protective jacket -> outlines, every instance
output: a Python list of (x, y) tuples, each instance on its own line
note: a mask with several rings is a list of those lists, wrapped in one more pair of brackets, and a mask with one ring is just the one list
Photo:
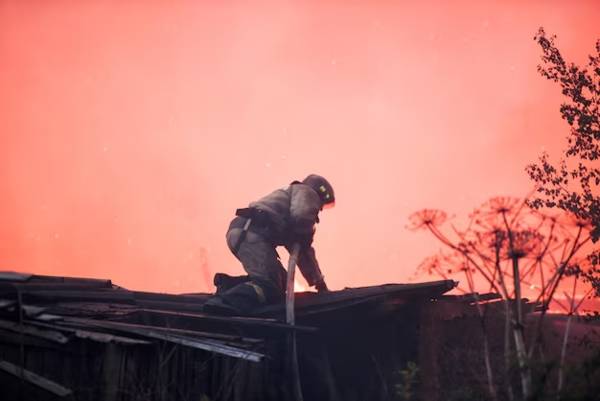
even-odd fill
[(294, 182), (286, 188), (276, 190), (255, 202), (250, 203), (249, 207), (265, 213), (268, 217), (267, 230), (263, 233), (275, 245), (284, 245), (289, 251), (295, 242), (299, 242), (302, 246), (298, 261), (298, 267), (310, 286), (314, 285), (324, 279), (316, 258), (315, 251), (311, 244), (315, 230), (315, 224), (319, 221), (318, 214), (322, 206), (319, 196), (312, 188), (299, 182)]
[(327, 181), (320, 176), (310, 175), (303, 183), (295, 181), (286, 188), (277, 190), (242, 209), (236, 210), (236, 216), (231, 222), (226, 234), (227, 246), (242, 264), (248, 276), (235, 278), (223, 274), (215, 276), (215, 284), (218, 290), (216, 295), (207, 300), (203, 307), (209, 313), (229, 314), (250, 313), (262, 304), (283, 302), (285, 296), (287, 275), (276, 250), (276, 246), (284, 246), (291, 252), (293, 245), (299, 243), (301, 247), (297, 262), (299, 269), (310, 286), (315, 286), (319, 292), (328, 290), (317, 261), (312, 243), (319, 212), (322, 208), (335, 202), (333, 190)]

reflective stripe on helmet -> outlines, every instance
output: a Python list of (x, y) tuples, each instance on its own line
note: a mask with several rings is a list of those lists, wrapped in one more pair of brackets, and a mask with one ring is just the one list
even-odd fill
[(311, 174), (305, 178), (302, 182), (307, 185), (311, 187), (319, 196), (323, 204), (327, 204), (335, 201), (335, 197), (333, 188), (329, 182), (323, 177), (315, 174)]

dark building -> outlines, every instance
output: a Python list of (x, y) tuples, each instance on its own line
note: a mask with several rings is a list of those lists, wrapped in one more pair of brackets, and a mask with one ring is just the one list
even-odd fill
[[(170, 295), (126, 290), (106, 280), (44, 276), (4, 272), (0, 276), (0, 388), (2, 400), (67, 400), (96, 401), (140, 400), (249, 401), (292, 400), (294, 383), (299, 380), (304, 400), (395, 400), (416, 394), (412, 399), (445, 399), (440, 389), (450, 380), (458, 383), (465, 374), (456, 367), (450, 367), (450, 377), (443, 363), (452, 363), (452, 347), (472, 349), (476, 360), (481, 360), (481, 335), (471, 333), (477, 324), (471, 297), (442, 295), (456, 286), (452, 280), (413, 284), (392, 284), (320, 293), (298, 293), (296, 300), (296, 326), (285, 325), (285, 305), (268, 306), (250, 317), (222, 317), (201, 313), (201, 306), (209, 294)], [(290, 340), (294, 332), (297, 340), (299, 376), (290, 367)]]

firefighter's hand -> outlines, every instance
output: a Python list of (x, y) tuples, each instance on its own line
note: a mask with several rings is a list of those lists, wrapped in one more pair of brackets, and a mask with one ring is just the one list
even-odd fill
[(315, 287), (319, 293), (326, 292), (330, 291), (329, 290), (324, 280), (321, 280), (315, 284)]

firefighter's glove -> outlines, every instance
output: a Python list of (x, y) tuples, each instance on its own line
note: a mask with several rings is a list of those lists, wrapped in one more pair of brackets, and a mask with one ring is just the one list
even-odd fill
[(319, 293), (326, 292), (330, 291), (329, 290), (324, 280), (321, 280), (315, 284), (315, 287)]

